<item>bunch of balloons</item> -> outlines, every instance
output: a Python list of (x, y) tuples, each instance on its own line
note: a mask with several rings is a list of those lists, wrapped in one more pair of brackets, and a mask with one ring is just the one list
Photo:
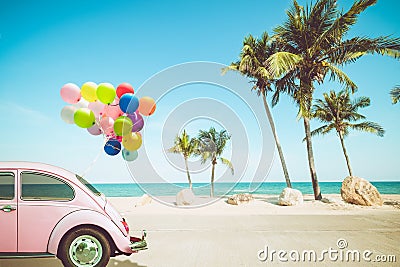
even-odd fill
[(142, 137), (140, 132), (145, 124), (142, 116), (150, 116), (155, 112), (156, 106), (154, 99), (146, 96), (139, 99), (135, 96), (133, 87), (127, 83), (122, 83), (115, 89), (113, 85), (109, 83), (103, 83), (97, 84), (93, 82), (86, 82), (80, 87), (72, 83), (65, 84), (61, 89), (60, 93), (62, 99), (70, 105), (65, 106), (61, 111), (61, 117), (67, 124), (75, 124), (82, 128), (86, 128), (89, 133), (93, 135), (103, 135), (105, 139), (104, 152), (111, 156), (119, 154), (121, 150), (123, 158), (127, 161), (134, 161), (138, 156), (137, 150), (142, 146)]

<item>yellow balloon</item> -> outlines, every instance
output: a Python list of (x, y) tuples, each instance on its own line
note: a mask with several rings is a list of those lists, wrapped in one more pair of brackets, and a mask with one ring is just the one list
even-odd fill
[(81, 88), (81, 96), (89, 102), (94, 102), (97, 100), (97, 96), (96, 92), (97, 88), (97, 84), (93, 82), (87, 82), (83, 84)]
[(131, 132), (133, 133), (123, 136), (122, 143), (125, 149), (129, 151), (135, 151), (139, 149), (141, 147), (142, 143), (142, 139), (141, 135), (140, 135), (135, 132)]

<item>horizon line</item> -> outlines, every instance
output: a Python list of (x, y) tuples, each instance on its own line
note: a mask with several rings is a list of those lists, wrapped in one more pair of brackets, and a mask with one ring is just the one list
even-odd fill
[[(161, 182), (163, 183), (157, 182), (151, 182), (141, 183), (131, 182), (133, 183), (125, 182), (114, 182), (116, 183), (108, 182), (96, 183), (98, 182), (94, 183), (91, 184), (133, 184), (182, 184), (189, 184), (186, 182)], [(238, 183), (236, 184), (245, 183), (252, 183), (250, 182), (214, 182), (214, 184), (225, 184)], [(372, 183), (391, 182), (396, 182), (400, 183), (400, 181), (390, 180), (386, 180), (382, 181), (368, 181)], [(319, 183), (343, 183), (340, 181), (319, 181)], [(260, 182), (262, 183), (281, 183), (285, 184), (287, 182), (271, 181)], [(299, 181), (295, 182), (291, 182), (292, 184), (295, 183), (313, 183), (310, 181)], [(208, 182), (192, 182), (192, 184), (211, 184)]]

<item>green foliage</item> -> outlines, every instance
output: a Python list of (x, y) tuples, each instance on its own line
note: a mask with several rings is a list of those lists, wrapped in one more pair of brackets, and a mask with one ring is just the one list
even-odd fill
[(190, 138), (190, 137), (186, 132), (186, 130), (184, 130), (181, 135), (177, 135), (175, 139), (174, 146), (169, 149), (168, 148), (168, 152), (173, 153), (182, 154), (185, 159), (189, 158), (191, 156), (197, 153), (198, 145), (198, 140), (195, 138)]
[(321, 134), (323, 135), (335, 130), (340, 136), (344, 137), (348, 135), (350, 129), (355, 130), (373, 133), (379, 136), (383, 136), (385, 132), (383, 128), (377, 123), (366, 121), (359, 123), (354, 123), (357, 121), (366, 119), (364, 115), (358, 113), (358, 109), (370, 106), (370, 99), (367, 97), (361, 97), (351, 101), (350, 97), (348, 92), (342, 91), (336, 94), (333, 90), (329, 94), (325, 93), (323, 94), (324, 98), (323, 100), (320, 99), (316, 100), (312, 108), (312, 113), (313, 117), (324, 123), (324, 125), (312, 131), (311, 134), (313, 136)]
[(339, 67), (354, 62), (365, 54), (376, 54), (386, 55), (396, 58), (400, 58), (400, 39), (383, 36), (375, 38), (363, 37), (356, 37), (345, 40), (346, 35), (350, 29), (357, 21), (360, 14), (367, 8), (375, 4), (376, 0), (356, 0), (347, 12), (342, 12), (337, 6), (335, 0), (318, 0), (314, 5), (303, 7), (294, 0), (293, 5), (287, 12), (287, 20), (281, 25), (274, 29), (275, 33), (274, 38), (278, 40), (280, 51), (267, 60), (268, 71), (277, 78), (273, 105), (277, 103), (277, 94), (284, 93), (290, 94), (299, 106), (299, 115), (303, 117), (309, 117), (314, 89), (314, 82), (322, 83), (328, 73), (329, 80), (337, 80), (349, 90), (356, 91), (357, 87), (351, 80)]
[(390, 94), (392, 99), (392, 103), (395, 104), (399, 102), (400, 100), (400, 87), (399, 85), (395, 87), (391, 90)]
[(231, 65), (223, 70), (224, 73), (228, 70), (234, 70), (239, 72), (247, 77), (249, 77), (254, 84), (253, 90), (257, 91), (258, 95), (265, 93), (270, 90), (274, 80), (272, 75), (269, 71), (266, 66), (266, 62), (269, 57), (278, 51), (277, 41), (276, 43), (265, 31), (260, 38), (256, 38), (250, 35), (244, 38), (242, 50), (239, 57), (238, 61), (231, 63)]
[(228, 166), (234, 175), (234, 171), (232, 163), (228, 160), (221, 157), (224, 150), (228, 141), (229, 141), (231, 137), (226, 130), (222, 130), (218, 132), (216, 130), (213, 126), (208, 131), (200, 130), (198, 136), (199, 144), (199, 148), (196, 153), (201, 156), (203, 164), (209, 159), (213, 165), (217, 164), (218, 159), (224, 164)]

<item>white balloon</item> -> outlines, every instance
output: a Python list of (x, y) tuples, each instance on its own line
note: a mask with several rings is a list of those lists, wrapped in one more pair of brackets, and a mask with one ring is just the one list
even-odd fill
[(77, 109), (77, 108), (71, 105), (69, 106), (65, 106), (61, 111), (61, 117), (63, 121), (69, 124), (74, 124), (74, 114)]
[(89, 102), (83, 98), (81, 98), (79, 102), (75, 104), (72, 105), (78, 109), (81, 108), (88, 108), (89, 104)]

